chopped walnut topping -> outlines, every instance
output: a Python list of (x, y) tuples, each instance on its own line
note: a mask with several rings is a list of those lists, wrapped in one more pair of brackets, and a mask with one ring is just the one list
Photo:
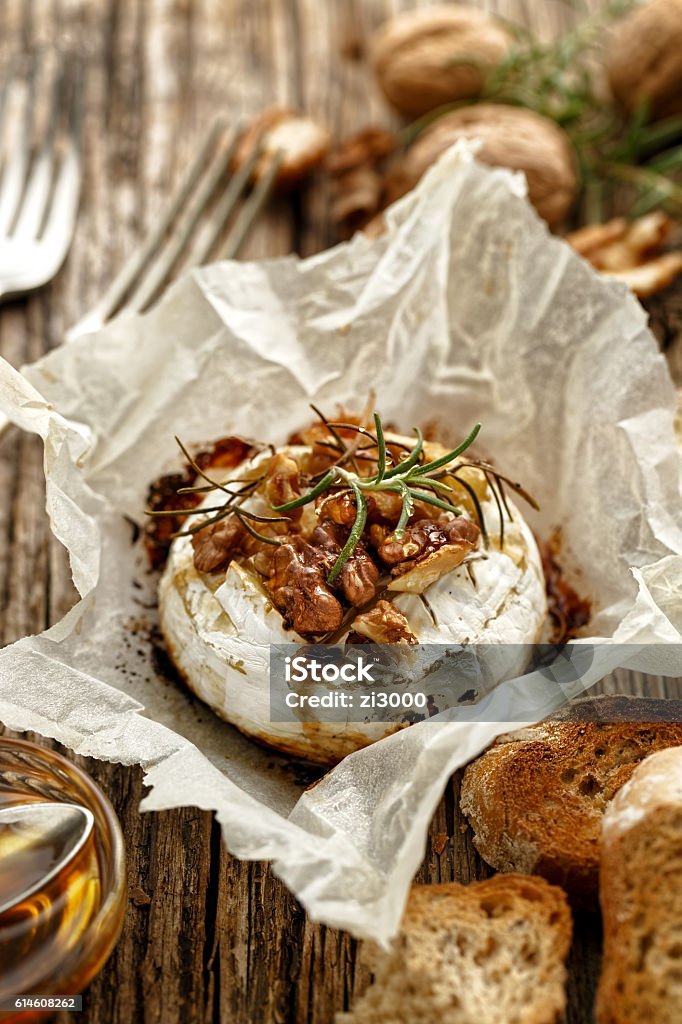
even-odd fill
[[(301, 483), (299, 466), (295, 459), (283, 453), (274, 454), (268, 464), (264, 486), (265, 494), (271, 506), (283, 505), (296, 499), (301, 496)], [(300, 510), (293, 510), (297, 512), (300, 516)]]
[[(397, 542), (387, 539), (381, 546), (379, 552), (387, 561), (393, 557), (392, 581), (389, 585), (389, 590), (422, 593), (439, 578), (459, 566), (467, 555), (477, 546), (480, 535), (479, 529), (474, 523), (462, 516), (450, 518), (446, 512), (437, 522), (427, 520), (415, 523), (407, 530), (403, 541)], [(419, 549), (416, 554), (412, 553), (415, 548)]]
[(431, 520), (412, 522), (407, 525), (401, 538), (395, 539), (392, 533), (388, 533), (378, 548), (378, 554), (385, 563), (391, 566), (407, 560), (413, 560), (442, 546), (447, 542), (447, 536), (437, 523)]
[[(450, 519), (446, 513), (436, 521), (429, 519), (418, 520), (409, 524), (400, 540), (392, 539), (392, 534), (387, 532), (378, 546), (378, 554), (386, 564), (393, 566), (408, 561), (413, 562), (418, 559), (423, 558), (447, 544), (458, 544), (463, 542), (469, 545), (469, 550), (477, 544), (480, 531), (474, 523), (461, 516)], [(373, 536), (378, 539), (382, 535), (376, 530)]]
[(321, 519), (327, 519), (338, 525), (347, 526), (352, 526), (356, 519), (357, 511), (354, 495), (347, 491), (333, 494), (318, 499), (317, 508)]
[[(196, 481), (196, 473), (188, 463), (183, 472), (161, 477), (150, 486), (147, 502), (150, 509), (156, 512), (172, 509), (189, 510), (196, 508), (201, 502), (202, 496), (196, 493), (177, 494), (179, 489), (193, 485)], [(230, 436), (220, 439), (195, 455), (195, 462), (202, 469), (221, 470), (234, 468), (256, 453), (257, 447), (252, 443), (236, 436)], [(144, 529), (145, 546), (152, 568), (160, 568), (165, 562), (174, 534), (187, 524), (182, 516), (154, 516)]]
[[(217, 523), (210, 517), (194, 526), (192, 541), (195, 568), (202, 573), (223, 573), (234, 559), (258, 573), (274, 605), (281, 613), (288, 628), (312, 639), (339, 631), (351, 609), (360, 613), (357, 637), (370, 637), (362, 628), (387, 633), (389, 626), (398, 630), (398, 639), (413, 643), (405, 619), (384, 600), (364, 620), (361, 613), (377, 602), (379, 581), (384, 589), (390, 571), (389, 589), (419, 593), (460, 562), (478, 542), (479, 530), (470, 519), (451, 511), (438, 513), (422, 500), (422, 492), (415, 489), (408, 509), (411, 516), (399, 540), (394, 533), (403, 512), (403, 494), (381, 488), (382, 484), (371, 477), (376, 473), (381, 445), (365, 426), (370, 416), (369, 408), (360, 415), (338, 409), (339, 420), (330, 424), (323, 418), (290, 439), (290, 444), (302, 445), (303, 452), (268, 450), (237, 438), (226, 438), (210, 452), (200, 456), (210, 468), (229, 466), (255, 450), (261, 457), (235, 482), (251, 482), (222, 507)], [(332, 491), (314, 498), (311, 492), (320, 477), (311, 472), (311, 461), (335, 462), (340, 458), (349, 471), (330, 475)], [(400, 472), (399, 464), (410, 450), (408, 440), (386, 432), (386, 464)], [(366, 526), (361, 537), (353, 529), (359, 519), (355, 493), (344, 481), (357, 479), (366, 506)], [(447, 451), (434, 442), (420, 441), (413, 458), (437, 459)], [(303, 503), (289, 515), (272, 517), (269, 513), (301, 498)], [(207, 488), (201, 487), (187, 499), (196, 507)], [(339, 568), (330, 584), (327, 579), (338, 562)]]
[(338, 629), (342, 622), (343, 610), (340, 602), (331, 592), (325, 582), (323, 567), (315, 557), (314, 549), (305, 544), (296, 545), (302, 550), (297, 550), (293, 544), (283, 544), (276, 549), (274, 560), (274, 573), (268, 584), (268, 589), (276, 606), (299, 634), (312, 635), (321, 635)]
[(369, 611), (359, 614), (353, 621), (353, 631), (359, 635), (367, 638), (374, 643), (398, 643), (414, 645), (418, 643), (416, 636), (411, 632), (407, 618), (390, 601), (380, 600), (374, 608)]
[(311, 444), (311, 449), (310, 453), (303, 456), (302, 463), (302, 468), (305, 473), (310, 476), (316, 476), (325, 472), (335, 463), (338, 457), (337, 453), (320, 441), (313, 441)]
[(477, 547), (480, 535), (480, 530), (477, 524), (463, 516), (459, 516), (451, 518), (449, 513), (446, 513), (438, 519), (439, 524), (444, 530), (447, 536), (448, 543), (461, 543), (470, 544), (471, 548)]
[(361, 607), (374, 598), (379, 577), (379, 570), (369, 555), (359, 544), (341, 570), (341, 584), (346, 598), (353, 607)]
[(395, 575), (387, 590), (402, 592), (407, 592), (419, 594), (423, 593), (436, 581), (459, 566), (474, 546), (468, 543), (447, 544), (416, 561), (402, 563), (392, 571)]
[(203, 469), (230, 469), (236, 467), (248, 458), (252, 457), (259, 449), (257, 445), (238, 436), (233, 435), (218, 440), (208, 448), (201, 451), (194, 458), (198, 466)]
[(386, 491), (379, 491), (368, 495), (367, 499), (368, 515), (368, 522), (371, 524), (375, 523), (386, 524), (393, 527), (397, 525), (402, 509), (402, 497), (398, 493)]
[[(361, 607), (374, 598), (380, 573), (378, 568), (362, 545), (358, 545), (342, 568), (338, 581), (343, 591), (345, 599), (354, 607)], [(343, 531), (335, 531), (334, 523), (325, 523), (313, 532), (310, 541), (317, 551), (324, 552), (326, 572), (331, 569), (345, 541), (345, 537), (339, 536)]]
[(255, 571), (266, 579), (270, 578), (274, 571), (274, 561), (276, 552), (278, 548), (270, 544), (261, 543), (254, 552), (251, 559), (251, 563)]
[(192, 542), (194, 553), (194, 565), (199, 572), (208, 573), (215, 572), (226, 569), (233, 557), (242, 551), (245, 540), (249, 535), (239, 520), (233, 516), (229, 516), (202, 529), (193, 535)]
[[(194, 553), (194, 565), (199, 572), (216, 572), (226, 569), (234, 558), (240, 555), (251, 556), (254, 567), (266, 577), (271, 574), (274, 555), (276, 547), (253, 536), (247, 530), (239, 519), (232, 514), (225, 518), (198, 531), (192, 538)], [(276, 537), (283, 524), (276, 523), (271, 525), (258, 524), (262, 533)]]
[(437, 580), (459, 566), (467, 555), (477, 546), (481, 531), (473, 522), (461, 516), (445, 522), (439, 521), (439, 526), (446, 539), (446, 543), (434, 549), (426, 550), (416, 558), (401, 562), (394, 567), (392, 571), (394, 578), (389, 585), (388, 590), (416, 593), (422, 593)]

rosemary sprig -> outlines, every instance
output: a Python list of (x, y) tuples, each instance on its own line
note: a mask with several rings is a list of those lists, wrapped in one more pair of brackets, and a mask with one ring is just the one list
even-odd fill
[[(414, 428), (417, 443), (394, 465), (387, 469), (387, 447), (380, 417), (374, 413), (376, 437), (362, 427), (355, 428), (370, 439), (377, 450), (377, 471), (369, 476), (362, 476), (345, 468), (338, 463), (331, 467), (318, 483), (303, 495), (287, 503), (272, 506), (273, 511), (284, 513), (292, 511), (312, 502), (323, 493), (341, 485), (347, 491), (352, 492), (355, 500), (356, 516), (347, 540), (328, 576), (328, 582), (333, 583), (356, 548), (361, 538), (367, 518), (367, 495), (374, 492), (387, 491), (400, 494), (402, 499), (401, 513), (392, 537), (398, 540), (403, 536), (416, 500), (456, 514), (462, 514), (453, 502), (436, 496), (433, 490), (451, 491), (447, 484), (435, 480), (429, 475), (449, 465), (471, 445), (479, 433), (480, 424), (476, 425), (462, 443), (453, 450), (430, 462), (423, 462), (424, 439), (420, 429)], [(334, 426), (348, 427), (347, 423)]]
[[(182, 493), (202, 494), (219, 490), (225, 497), (224, 504), (186, 509), (148, 510), (148, 515), (209, 516), (173, 536), (193, 535), (233, 514), (251, 536), (269, 545), (279, 545), (283, 539), (259, 532), (252, 524), (269, 524), (290, 522), (289, 513), (308, 505), (323, 495), (338, 497), (352, 494), (355, 505), (355, 517), (346, 541), (327, 577), (329, 585), (334, 582), (360, 542), (367, 522), (369, 494), (380, 492), (396, 493), (401, 497), (401, 511), (391, 539), (399, 540), (403, 537), (417, 502), (458, 515), (462, 512), (454, 503), (455, 488), (442, 477), (454, 480), (469, 496), (474, 507), (485, 546), (490, 542), (481, 505), (474, 488), (458, 471), (470, 466), (483, 473), (494, 496), (500, 518), (500, 545), (504, 539), (504, 513), (512, 519), (504, 493), (503, 481), (537, 510), (537, 503), (521, 486), (484, 461), (456, 461), (472, 445), (480, 430), (480, 423), (476, 425), (458, 446), (431, 461), (425, 461), (423, 434), (414, 427), (415, 441), (412, 447), (405, 443), (391, 440), (388, 445), (380, 417), (374, 412), (374, 433), (362, 425), (330, 422), (319, 411), (314, 410), (329, 431), (330, 441), (317, 441), (337, 457), (329, 468), (316, 476), (307, 478), (308, 490), (289, 502), (270, 506), (273, 515), (258, 514), (245, 507), (244, 502), (256, 492), (266, 478), (266, 473), (221, 482), (213, 479), (197, 464), (181, 441), (176, 439), (186, 459), (203, 484), (182, 488)], [(376, 453), (369, 457), (376, 469), (368, 475), (362, 475), (355, 460), (368, 451)], [(346, 444), (341, 430), (353, 432), (357, 437)], [(230, 484), (241, 483), (237, 489), (230, 489)]]
[(211, 479), (192, 457), (180, 438), (176, 436), (175, 440), (188, 463), (198, 477), (206, 481), (206, 487), (184, 487), (178, 490), (177, 494), (199, 493), (210, 493), (216, 489), (229, 496), (222, 506), (200, 506), (196, 508), (180, 509), (145, 510), (145, 514), (151, 517), (158, 516), (186, 516), (210, 513), (216, 513), (186, 530), (176, 531), (171, 537), (192, 536), (208, 526), (217, 523), (231, 514), (235, 514), (243, 526), (254, 538), (271, 545), (278, 545), (281, 541), (258, 532), (248, 524), (247, 519), (264, 523), (288, 521), (288, 517), (277, 516), (273, 517), (260, 516), (242, 507), (242, 502), (258, 488), (265, 478), (263, 474), (247, 481), (233, 480), (228, 482), (243, 482), (244, 485), (235, 491), (228, 489), (227, 484)]

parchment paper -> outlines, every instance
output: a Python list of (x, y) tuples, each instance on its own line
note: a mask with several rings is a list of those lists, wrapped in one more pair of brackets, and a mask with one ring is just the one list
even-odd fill
[[(604, 281), (547, 230), (524, 199), (524, 181), (505, 171), (480, 167), (466, 148), (447, 153), (416, 190), (390, 210), (388, 235), (370, 242), (362, 236), (313, 258), (215, 264), (185, 276), (147, 317), (122, 318), (101, 332), (60, 348), (20, 374), (0, 362), (0, 406), (17, 424), (44, 437), (48, 512), (54, 532), (68, 549), (81, 601), (57, 626), (0, 651), (0, 718), (13, 729), (34, 729), (85, 755), (144, 766), (151, 790), (143, 809), (193, 805), (216, 810), (228, 849), (241, 858), (267, 858), (313, 917), (386, 943), (397, 929), (409, 883), (422, 858), (427, 826), (449, 775), (505, 730), (504, 714), (527, 707), (529, 723), (624, 662), (640, 669), (682, 674), (666, 652), (682, 639), (682, 529), (678, 458), (673, 437), (674, 391), (640, 307), (623, 286)], [(309, 792), (302, 791), (314, 774), (252, 744), (158, 672), (154, 658), (155, 577), (146, 570), (125, 515), (140, 523), (149, 482), (178, 464), (173, 434), (198, 443), (234, 432), (278, 443), (310, 416), (307, 404), (363, 406), (371, 384), (383, 415), (408, 431), (414, 424), (437, 423), (445, 439), (460, 438), (473, 421), (482, 420), (481, 446), (537, 496), (543, 511), (528, 518), (541, 537), (561, 526), (563, 559), (578, 590), (593, 601), (592, 638), (605, 640), (582, 684), (526, 677), (497, 687), (488, 723), (426, 722), (349, 757)]]

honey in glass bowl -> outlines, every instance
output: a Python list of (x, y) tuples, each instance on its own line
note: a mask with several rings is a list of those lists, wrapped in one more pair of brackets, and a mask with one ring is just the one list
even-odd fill
[[(30, 743), (0, 736), (0, 1007), (10, 997), (22, 995), (74, 995), (80, 993), (102, 967), (119, 937), (125, 911), (126, 883), (124, 849), (120, 826), (110, 803), (93, 781), (80, 769), (55, 752)], [(37, 804), (47, 805), (42, 826), (2, 827), (3, 809), (12, 808), (18, 821)], [(93, 825), (78, 841), (70, 844), (60, 826), (65, 804), (85, 809), (77, 814), (69, 807), (66, 813)], [(46, 1018), (45, 1010), (3, 1009), (0, 1013), (2, 1024), (25, 1024)]]

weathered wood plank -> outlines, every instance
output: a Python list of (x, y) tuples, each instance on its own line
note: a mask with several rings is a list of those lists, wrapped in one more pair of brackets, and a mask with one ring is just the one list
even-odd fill
[[(60, 342), (65, 329), (95, 302), (111, 277), (157, 215), (211, 117), (219, 110), (235, 118), (253, 113), (272, 101), (302, 105), (342, 136), (376, 119), (392, 123), (362, 59), (369, 34), (385, 16), (414, 5), (402, 0), (192, 0), (4, 0), (0, 67), (14, 51), (62, 41), (80, 46), (88, 55), (86, 133), (88, 146), (83, 199), (75, 241), (63, 273), (38, 296), (0, 309), (0, 353), (17, 366)], [(290, 1024), (327, 1024), (367, 982), (369, 972), (348, 935), (311, 923), (267, 865), (239, 863), (226, 853), (210, 815), (192, 808), (140, 816), (141, 771), (78, 758), (109, 794), (122, 821), (127, 843), (130, 901), (122, 938), (108, 965), (86, 994), (83, 1024), (250, 1024), (280, 1021)], [(0, 642), (6, 643), (58, 620), (75, 598), (64, 553), (51, 537), (45, 515), (40, 445), (13, 432), (0, 445), (0, 484), (6, 497), (0, 509)], [(311, 253), (335, 241), (327, 219), (329, 186), (319, 175), (300, 199), (279, 201), (251, 238), (243, 255), (255, 258), (291, 252)], [(459, 776), (448, 787), (431, 827), (420, 881), (471, 880), (490, 873), (475, 852), (458, 810)], [(571, 963), (569, 1024), (587, 1023), (598, 961), (598, 937), (594, 920), (580, 923)], [(568, 22), (570, 4), (500, 0), (484, 5), (533, 23), (545, 34)], [(668, 336), (673, 370), (682, 381), (682, 339), (679, 289), (651, 303), (654, 327)]]

